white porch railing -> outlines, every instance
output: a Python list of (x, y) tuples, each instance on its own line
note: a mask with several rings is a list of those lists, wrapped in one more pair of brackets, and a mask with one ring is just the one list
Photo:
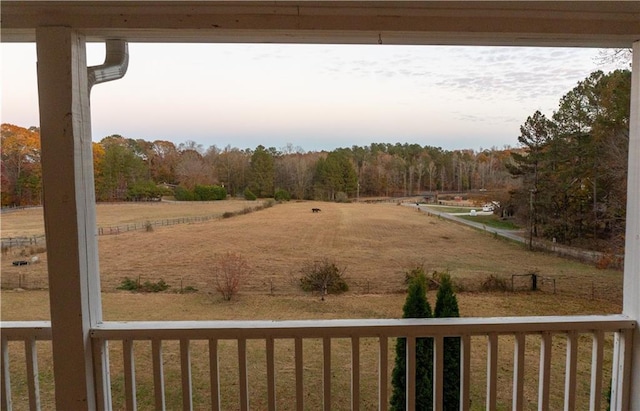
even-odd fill
[[(150, 341), (149, 364), (153, 384), (150, 407), (166, 409), (166, 364), (178, 362), (182, 409), (194, 409), (194, 385), (210, 384), (210, 407), (215, 410), (221, 409), (221, 391), (237, 390), (238, 409), (250, 410), (250, 382), (257, 372), (249, 372), (251, 364), (257, 361), (247, 348), (248, 342), (263, 341), (264, 372), (259, 377), (266, 381), (265, 405), (259, 408), (276, 410), (276, 341), (289, 340), (293, 345), (291, 395), (287, 400), (287, 408), (301, 410), (310, 408), (305, 402), (309, 390), (318, 390), (323, 409), (332, 409), (332, 379), (334, 374), (332, 341), (346, 338), (350, 357), (350, 409), (359, 410), (363, 400), (361, 396), (363, 368), (371, 369), (370, 364), (361, 365), (363, 340), (377, 344), (377, 376), (374, 389), (377, 393), (377, 409), (386, 410), (389, 402), (390, 348), (397, 337), (407, 337), (407, 409), (415, 409), (416, 376), (415, 367), (416, 338), (429, 337), (434, 340), (434, 410), (441, 410), (443, 406), (443, 346), (445, 337), (461, 337), (461, 410), (469, 410), (472, 376), (471, 340), (479, 338), (486, 341), (486, 348), (480, 357), (486, 357), (486, 392), (484, 409), (495, 410), (498, 404), (497, 392), (499, 363), (499, 337), (509, 336), (513, 343), (506, 350), (513, 351), (511, 400), (513, 410), (525, 409), (525, 345), (539, 345), (538, 360), (537, 401), (538, 409), (549, 409), (552, 388), (552, 352), (553, 340), (562, 339), (566, 354), (561, 357), (564, 362), (564, 409), (575, 409), (578, 387), (588, 387), (589, 409), (599, 410), (604, 403), (602, 393), (609, 381), (605, 379), (605, 335), (613, 334), (611, 409), (624, 410), (628, 408), (630, 384), (630, 341), (635, 322), (622, 315), (606, 316), (477, 318), (377, 320), (243, 321), (120, 322), (105, 322), (92, 330), (96, 369), (103, 370), (96, 383), (101, 404), (112, 409), (112, 378), (123, 379), (123, 403), (129, 411), (137, 409), (139, 391), (136, 386), (136, 360), (140, 355), (140, 348), (134, 349), (134, 341)], [(12, 389), (10, 363), (20, 362), (21, 352), (13, 352), (15, 344), (9, 341), (24, 341), (24, 347), (28, 398), (21, 398), (22, 403), (35, 410), (40, 409), (40, 392), (36, 340), (51, 340), (50, 322), (2, 322), (2, 409), (12, 410)], [(304, 387), (306, 362), (311, 356), (303, 354), (303, 343), (309, 340), (319, 341), (318, 354), (320, 358), (322, 388)], [(220, 369), (221, 341), (234, 340), (238, 355), (232, 382)], [(193, 381), (192, 345), (199, 340), (205, 341), (207, 381)], [(122, 342), (122, 375), (115, 372), (112, 360), (103, 361), (110, 341)], [(578, 358), (586, 347), (591, 358), (588, 373), (578, 371)], [(180, 342), (174, 359), (162, 351), (172, 341)]]

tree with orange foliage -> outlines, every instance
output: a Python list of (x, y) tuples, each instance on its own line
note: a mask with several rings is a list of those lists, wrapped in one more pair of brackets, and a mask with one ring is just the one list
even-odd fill
[(14, 206), (40, 204), (42, 183), (40, 157), (41, 150), (39, 129), (35, 127), (25, 128), (6, 123), (2, 123), (1, 128), (1, 164), (2, 186), (2, 206), (15, 205)]

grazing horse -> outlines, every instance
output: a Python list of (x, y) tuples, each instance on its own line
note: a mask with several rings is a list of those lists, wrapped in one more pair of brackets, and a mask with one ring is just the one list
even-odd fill
[(319, 212), (322, 210), (319, 208), (312, 208), (312, 212), (314, 213)]

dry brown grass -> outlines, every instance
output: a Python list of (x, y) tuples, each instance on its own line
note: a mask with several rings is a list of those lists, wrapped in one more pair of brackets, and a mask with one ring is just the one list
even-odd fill
[[(250, 214), (196, 224), (159, 227), (152, 232), (141, 231), (100, 238), (100, 260), (105, 320), (313, 319), (346, 318), (399, 318), (404, 300), (404, 270), (421, 263), (429, 270), (449, 270), (455, 280), (471, 288), (489, 275), (508, 277), (532, 271), (557, 278), (560, 293), (555, 295), (548, 292), (491, 293), (463, 292), (458, 294), (461, 316), (544, 315), (618, 313), (621, 309), (621, 272), (602, 270), (542, 253), (530, 253), (518, 245), (403, 207), (387, 204), (338, 204), (305, 202), (284, 204)], [(346, 268), (351, 291), (339, 297), (330, 296), (324, 303), (314, 296), (303, 295), (292, 282), (303, 262), (327, 256)], [(215, 256), (228, 251), (242, 253), (256, 273), (241, 289), (237, 299), (225, 303), (213, 292), (209, 267)], [(2, 291), (2, 320), (49, 319), (48, 296), (46, 291)], [(332, 362), (335, 368), (333, 377), (334, 409), (349, 409), (349, 342), (335, 340)], [(278, 409), (291, 409), (293, 394), (292, 341), (280, 341), (276, 346)], [(309, 409), (319, 408), (321, 379), (321, 343), (305, 340), (305, 396)], [(361, 349), (362, 379), (362, 409), (373, 409), (376, 399), (377, 345), (375, 341), (363, 340)], [(234, 342), (221, 342), (221, 371), (224, 378), (222, 396), (225, 409), (237, 409), (237, 349)], [(125, 276), (152, 281), (163, 279), (174, 288), (190, 285), (201, 289), (197, 294), (135, 294), (115, 290)], [(251, 342), (249, 346), (251, 406), (255, 409), (264, 409), (264, 342)], [(472, 409), (483, 409), (485, 391), (486, 339), (474, 336), (472, 350)], [(209, 403), (206, 345), (196, 341), (193, 345), (193, 372), (196, 409), (206, 408)], [(143, 409), (152, 408), (152, 381), (148, 342), (136, 344), (139, 399)], [(170, 341), (165, 348), (168, 409), (181, 408), (178, 346)], [(500, 337), (499, 404), (501, 409), (509, 407), (513, 356), (512, 337)], [(536, 409), (539, 338), (527, 337), (526, 384), (527, 409)], [(561, 336), (554, 339), (552, 405), (559, 407), (562, 400), (565, 342)], [(113, 342), (111, 355), (115, 409), (122, 409), (121, 345)], [(43, 403), (51, 405), (50, 345), (41, 342), (41, 385), (46, 392)], [(46, 278), (46, 263), (15, 268), (3, 257), (2, 275), (26, 274)], [(586, 337), (581, 337), (579, 372), (582, 380), (588, 383), (589, 345)], [(585, 386), (580, 385), (578, 409), (585, 406)], [(593, 283), (606, 299), (590, 299)], [(610, 368), (610, 335), (608, 342), (605, 382)], [(16, 378), (18, 396), (26, 393), (20, 377)], [(22, 370), (14, 353), (13, 368), (19, 374)], [(390, 340), (389, 370), (393, 365), (393, 344)], [(322, 213), (311, 213), (311, 207), (322, 207)], [(117, 216), (120, 205), (112, 205), (112, 213)], [(433, 306), (434, 291), (428, 295)], [(154, 204), (158, 212), (164, 207)], [(18, 352), (22, 347), (12, 344)]]
[[(555, 278), (558, 290), (617, 302), (621, 300), (622, 273), (612, 270), (602, 270), (569, 260), (527, 251), (520, 245), (498, 239), (467, 227), (418, 212), (410, 208), (389, 204), (345, 204), (302, 202), (291, 202), (249, 214), (206, 222), (155, 228), (153, 232), (138, 231), (99, 237), (101, 275), (103, 291), (114, 291), (125, 277), (155, 282), (161, 278), (175, 289), (191, 285), (206, 293), (213, 291), (210, 267), (216, 256), (230, 251), (238, 253), (246, 258), (254, 274), (241, 288), (240, 293), (268, 293), (285, 294), (298, 293), (296, 279), (304, 262), (325, 257), (333, 260), (341, 267), (346, 267), (346, 274), (352, 293), (391, 293), (404, 291), (404, 271), (420, 263), (429, 271), (449, 271), (454, 279), (468, 289), (475, 289), (490, 275), (506, 278), (510, 283), (511, 275), (536, 271), (541, 275)], [(142, 204), (102, 205), (98, 207), (102, 219), (140, 221), (136, 219), (143, 215), (149, 219), (148, 210), (155, 210), (158, 217), (181, 211), (186, 215), (195, 215), (205, 207), (246, 206), (245, 202), (230, 201), (206, 204)], [(3, 277), (23, 274), (33, 280), (46, 281), (46, 264), (18, 267), (11, 266), (11, 258), (4, 258), (2, 263)], [(322, 207), (321, 213), (311, 213), (311, 207)], [(136, 217), (124, 216), (130, 210)], [(552, 290), (547, 283), (545, 291)]]

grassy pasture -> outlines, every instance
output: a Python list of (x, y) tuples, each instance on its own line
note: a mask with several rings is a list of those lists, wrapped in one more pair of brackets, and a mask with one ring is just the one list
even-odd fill
[[(103, 292), (113, 292), (125, 277), (155, 282), (163, 278), (174, 290), (191, 285), (203, 292), (213, 292), (211, 266), (217, 255), (230, 251), (238, 252), (246, 258), (252, 269), (241, 289), (242, 293), (299, 294), (296, 282), (299, 270), (305, 261), (328, 257), (345, 269), (351, 292), (359, 294), (384, 294), (404, 291), (404, 271), (420, 263), (429, 271), (449, 271), (454, 280), (469, 290), (475, 290), (488, 275), (495, 275), (511, 281), (511, 275), (536, 271), (541, 275), (555, 278), (558, 291), (617, 301), (621, 301), (621, 273), (613, 270), (603, 270), (543, 253), (528, 252), (519, 244), (512, 243), (410, 208), (387, 203), (375, 204), (346, 204), (303, 202), (291, 202), (249, 214), (199, 223), (154, 228), (153, 232), (137, 231), (99, 237), (101, 278)], [(191, 216), (225, 212), (231, 207), (246, 208), (244, 200), (204, 204), (190, 203), (98, 205), (98, 224), (115, 224), (167, 217), (180, 212)], [(2, 259), (3, 276), (17, 276), (21, 274), (36, 282), (46, 283), (46, 263), (15, 267), (11, 265), (12, 255)], [(3, 237), (5, 225), (14, 230), (22, 224), (16, 221), (19, 214), (3, 214)], [(312, 206), (322, 208), (321, 213), (311, 213)]]
[[(461, 225), (394, 204), (347, 204), (292, 202), (249, 214), (201, 223), (155, 228), (153, 232), (140, 231), (99, 237), (104, 316), (106, 320), (322, 319), (339, 318), (398, 318), (402, 315), (404, 270), (418, 263), (430, 270), (449, 270), (455, 280), (471, 291), (489, 274), (504, 277), (531, 271), (556, 278), (559, 293), (542, 292), (495, 293), (459, 292), (461, 316), (547, 315), (620, 313), (622, 273), (592, 267), (546, 254), (528, 252), (520, 245), (497, 239)], [(327, 257), (346, 267), (351, 291), (323, 302), (313, 296), (304, 295), (294, 286), (297, 271), (305, 260)], [(241, 252), (253, 268), (236, 300), (224, 303), (212, 290), (210, 266), (217, 254), (227, 251)], [(154, 210), (165, 218), (212, 214), (206, 204), (99, 205), (98, 222), (108, 214), (112, 225), (157, 218), (143, 209)], [(49, 319), (49, 303), (47, 291), (4, 291), (1, 298), (2, 320)], [(305, 366), (305, 399), (308, 409), (320, 409), (322, 372), (321, 341), (308, 340), (304, 342)], [(293, 409), (293, 341), (277, 341), (276, 354), (278, 409)], [(349, 341), (333, 341), (333, 409), (349, 409)], [(361, 409), (375, 409), (378, 343), (364, 339), (361, 343)], [(220, 341), (223, 409), (237, 409), (237, 348), (233, 342)], [(251, 408), (265, 409), (264, 342), (249, 342)], [(196, 409), (207, 408), (209, 402), (207, 342), (193, 342), (192, 361)], [(154, 408), (149, 342), (135, 343), (138, 394), (141, 410)], [(472, 409), (484, 409), (486, 357), (486, 338), (472, 338)], [(201, 290), (195, 294), (134, 294), (115, 290), (125, 276), (152, 281), (163, 279), (175, 289), (189, 284)], [(513, 360), (513, 337), (500, 337), (498, 387), (499, 409), (509, 409)], [(168, 409), (181, 408), (178, 343), (170, 342), (164, 347)], [(525, 390), (528, 409), (536, 409), (539, 338), (527, 337)], [(564, 369), (565, 341), (559, 336), (553, 339), (552, 409), (561, 408)], [(43, 408), (52, 409), (52, 378), (49, 343), (39, 343)], [(121, 343), (110, 343), (115, 409), (124, 409)], [(580, 338), (579, 376), (585, 383), (578, 387), (578, 409), (588, 408), (585, 395), (591, 354), (588, 335)], [(18, 359), (23, 345), (11, 343), (14, 399), (26, 398), (24, 366)], [(2, 258), (2, 275), (24, 274), (46, 278), (46, 263), (12, 268), (10, 258)], [(610, 374), (611, 336), (607, 338), (605, 382)], [(241, 210), (244, 202), (220, 202), (220, 212), (231, 211), (226, 204), (238, 204)], [(394, 341), (389, 341), (389, 372), (393, 364)], [(3, 236), (7, 220), (13, 213), (2, 216)], [(321, 213), (311, 213), (312, 206), (322, 208)], [(433, 307), (436, 292), (428, 293)], [(138, 215), (128, 216), (125, 211), (130, 208)]]

